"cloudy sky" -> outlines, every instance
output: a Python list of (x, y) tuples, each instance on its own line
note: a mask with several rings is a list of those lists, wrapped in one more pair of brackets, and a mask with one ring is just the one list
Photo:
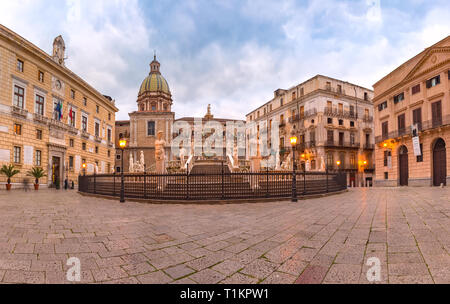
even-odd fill
[(136, 99), (139, 86), (149, 71), (149, 64), (156, 50), (162, 73), (168, 82), (173, 96), (176, 117), (205, 115), (207, 103), (212, 104), (212, 112), (217, 117), (243, 119), (248, 112), (271, 99), (276, 88), (288, 88), (318, 74), (322, 74), (348, 81), (370, 88), (380, 78), (411, 57), (450, 34), (450, 7), (447, 0), (382, 0), (314, 1), (274, 0), (183, 0), (177, 1), (123, 0), (0, 0), (0, 23), (15, 31), (47, 52), (51, 53), (53, 38), (61, 33), (66, 42), (67, 66), (101, 92), (114, 98), (120, 110), (116, 119), (128, 119), (128, 113), (136, 109)]

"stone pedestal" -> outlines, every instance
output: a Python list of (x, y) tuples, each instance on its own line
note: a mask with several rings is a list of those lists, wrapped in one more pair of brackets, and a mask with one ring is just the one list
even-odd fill
[(259, 172), (261, 168), (261, 162), (262, 158), (258, 156), (253, 156), (255, 157), (251, 157), (250, 168), (252, 173), (253, 172)]
[(165, 173), (165, 165), (164, 158), (162, 159), (156, 160), (156, 166), (155, 164), (156, 173), (163, 174)]

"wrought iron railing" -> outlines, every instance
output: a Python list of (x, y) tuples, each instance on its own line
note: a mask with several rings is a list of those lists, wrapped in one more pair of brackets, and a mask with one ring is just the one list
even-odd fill
[[(288, 198), (292, 196), (293, 173), (289, 171), (274, 171), (238, 173), (227, 172), (223, 169), (222, 173), (206, 174), (179, 173), (173, 174), (149, 174), (145, 173), (135, 174), (124, 174), (124, 192), (125, 198), (164, 200), (212, 200), (270, 198)], [(306, 172), (296, 171), (296, 184), (298, 196), (302, 196), (341, 191), (347, 189), (346, 177), (343, 172)], [(79, 176), (78, 188), (80, 192), (108, 196), (119, 197), (121, 189), (121, 174), (103, 174), (99, 175)]]

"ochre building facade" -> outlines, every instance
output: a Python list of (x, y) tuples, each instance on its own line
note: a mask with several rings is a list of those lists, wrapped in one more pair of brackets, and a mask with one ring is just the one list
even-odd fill
[[(86, 163), (86, 173), (104, 173), (113, 171), (115, 149), (113, 140), (115, 124), (115, 114), (118, 110), (110, 97), (104, 96), (65, 66), (65, 46), (63, 38), (59, 36), (54, 41), (52, 55), (48, 54), (17, 34), (0, 24), (0, 165), (13, 164), (21, 172), (12, 179), (13, 187), (19, 187), (27, 177), (32, 183), (32, 177), (27, 176), (27, 171), (36, 166), (44, 169), (47, 176), (39, 181), (44, 186), (54, 186), (58, 183), (62, 186), (65, 180), (77, 184), (77, 176), (84, 172), (81, 164)], [(0, 176), (0, 183), (6, 183), (6, 176)]]
[[(450, 136), (450, 35), (448, 37), (428, 48), (409, 60), (380, 80), (374, 86), (374, 91), (376, 150), (376, 184), (382, 186), (436, 186), (445, 185), (450, 182), (450, 154), (449, 150)], [(417, 140), (414, 149), (413, 138), (419, 136)]]
[[(295, 161), (298, 169), (313, 171), (340, 170), (346, 173), (348, 186), (360, 186), (371, 185), (374, 172), (373, 155), (374, 147), (372, 90), (344, 81), (321, 75), (318, 75), (306, 81), (287, 89), (279, 89), (274, 92), (274, 98), (246, 115), (247, 123), (254, 122), (258, 129), (267, 129), (271, 134), (271, 130), (278, 122), (279, 132), (279, 140), (280, 162), (285, 162), (292, 158), (292, 149), (289, 139), (294, 134), (298, 139), (295, 149)], [(247, 158), (251, 158), (249, 140), (252, 130), (247, 129)], [(276, 150), (269, 137), (268, 147), (272, 152)]]

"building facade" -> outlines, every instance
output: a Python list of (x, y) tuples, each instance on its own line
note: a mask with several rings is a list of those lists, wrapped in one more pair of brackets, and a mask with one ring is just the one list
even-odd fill
[(450, 35), (448, 37), (423, 51), (374, 84), (374, 91), (376, 150), (376, 184), (382, 186), (396, 186), (407, 185), (416, 186), (445, 185), (450, 182), (450, 154), (448, 150), (450, 139)]
[[(130, 120), (116, 121), (115, 145), (119, 147), (119, 140), (122, 138), (126, 139), (128, 143), (127, 147), (122, 151), (118, 148), (116, 152), (115, 168), (117, 172), (129, 172), (130, 156), (134, 162), (140, 160), (142, 150), (147, 171), (155, 171), (155, 142), (158, 133), (162, 132), (162, 138), (166, 142), (165, 149), (165, 155), (166, 169), (169, 165), (169, 162), (177, 159), (180, 155), (173, 155), (171, 147), (172, 140), (182, 132), (182, 128), (174, 133), (174, 124), (178, 122), (185, 122), (189, 126), (191, 133), (191, 148), (196, 151), (196, 154), (202, 154), (203, 145), (198, 143), (194, 146), (195, 132), (195, 124), (197, 120), (201, 125), (199, 132), (203, 142), (211, 133), (204, 133), (203, 127), (210, 121), (214, 121), (220, 123), (225, 132), (226, 124), (232, 119), (214, 118), (209, 105), (206, 115), (202, 118), (186, 117), (175, 119), (175, 113), (171, 111), (173, 103), (171, 92), (167, 81), (162, 75), (160, 71), (160, 65), (155, 56), (153, 60), (150, 64), (150, 70), (149, 74), (143, 81), (140, 87), (137, 99), (137, 110), (129, 114)], [(123, 151), (123, 164), (124, 168), (122, 169), (122, 153)]]
[[(279, 123), (279, 140), (280, 162), (286, 161), (291, 152), (290, 137), (295, 134), (298, 139), (295, 155), (297, 168), (313, 171), (338, 170), (345, 171), (347, 175), (348, 185), (353, 186), (371, 185), (374, 170), (373, 155), (374, 146), (372, 90), (346, 82), (321, 75), (318, 75), (289, 89), (279, 89), (275, 91), (273, 99), (246, 115), (247, 122), (254, 122), (261, 127), (267, 128), (269, 132), (274, 127), (274, 123)], [(247, 155), (251, 151), (247, 140)], [(269, 139), (269, 149), (274, 150)], [(251, 134), (246, 134), (248, 139)]]
[[(118, 110), (110, 97), (101, 94), (77, 75), (65, 67), (65, 45), (61, 35), (54, 39), (52, 56), (48, 54), (6, 27), (0, 25), (0, 165), (13, 164), (21, 172), (12, 179), (13, 187), (20, 185), (27, 176), (27, 171), (36, 166), (41, 167), (46, 171), (47, 177), (41, 179), (40, 183), (45, 186), (63, 185), (65, 180), (77, 182), (77, 177), (82, 171), (82, 164), (86, 163), (86, 173), (100, 172), (110, 172), (114, 163), (114, 145), (112, 137), (115, 131), (115, 114)], [(6, 182), (6, 176), (0, 176), (0, 183)]]

